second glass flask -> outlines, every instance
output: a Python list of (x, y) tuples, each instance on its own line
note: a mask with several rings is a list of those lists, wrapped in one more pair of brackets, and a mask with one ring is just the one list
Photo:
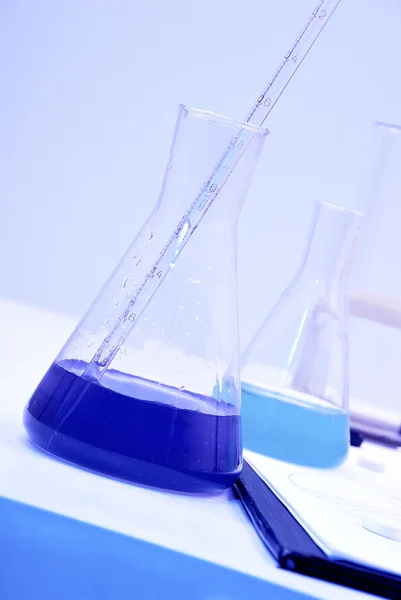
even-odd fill
[(241, 360), (242, 404), (241, 408), (244, 448), (284, 461), (315, 467), (332, 467), (341, 463), (346, 457), (349, 445), (348, 380), (348, 275), (361, 217), (360, 213), (324, 203), (316, 203), (307, 244), (299, 267), (291, 283), (285, 290), (246, 350)]
[[(159, 200), (122, 260), (43, 378), (25, 409), (24, 423), (31, 440), (48, 452), (71, 462), (120, 478), (147, 485), (189, 492), (206, 493), (231, 486), (242, 468), (238, 340), (236, 237), (239, 213), (263, 145), (267, 130), (181, 105)], [(198, 229), (194, 227), (182, 253), (164, 253), (160, 262), (169, 272), (154, 295), (144, 292), (143, 282), (151, 283), (162, 273), (153, 268), (166, 242), (181, 223), (174, 242), (177, 249), (193, 224), (188, 208), (208, 184), (211, 172), (226, 148), (238, 144), (240, 134), (246, 141), (237, 165), (205, 215)], [(116, 345), (116, 331), (121, 331), (125, 343)], [(209, 192), (217, 191), (214, 183)]]

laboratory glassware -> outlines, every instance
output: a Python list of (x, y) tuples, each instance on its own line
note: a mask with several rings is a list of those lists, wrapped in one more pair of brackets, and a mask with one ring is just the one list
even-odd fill
[[(248, 131), (245, 127), (233, 138), (214, 164), (198, 194), (185, 209), (166, 237), (164, 243), (160, 240), (159, 252), (149, 266), (135, 294), (121, 310), (121, 318), (117, 321), (113, 330), (98, 351), (97, 362), (102, 362), (105, 370), (109, 365), (118, 349), (124, 342), (150, 299), (154, 295), (169, 273), (186, 244), (215, 200), (247, 146), (248, 140)], [(341, 0), (320, 0), (309, 17), (305, 25), (253, 106), (246, 120), (246, 124), (253, 123), (261, 127), (285, 90), (338, 6)], [(127, 313), (134, 317), (127, 323), (125, 317)], [(157, 277), (153, 276), (157, 271)]]
[(370, 146), (371, 154), (367, 163), (367, 190), (364, 181), (359, 200), (359, 204), (366, 216), (361, 238), (350, 279), (350, 374), (350, 407), (351, 427), (365, 438), (395, 447), (401, 445), (401, 405), (399, 399), (399, 365), (401, 353), (401, 287), (400, 266), (401, 246), (400, 237), (401, 215), (401, 126), (389, 123), (376, 122), (373, 127), (373, 138)]
[[(106, 387), (101, 381), (106, 372), (106, 384), (117, 369), (109, 368), (114, 361), (126, 352), (128, 338), (143, 327), (144, 318), (143, 314), (157, 290), (177, 269), (177, 262), (183, 249), (189, 242), (202, 220), (207, 217), (222, 189), (227, 196), (226, 185), (229, 181), (230, 190), (239, 175), (233, 176), (233, 171), (239, 163), (244, 167), (244, 154), (249, 157), (249, 151), (257, 146), (255, 135), (263, 136), (261, 132), (252, 127), (253, 122), (263, 123), (285, 90), (339, 4), (341, 0), (321, 0), (314, 9), (306, 24), (254, 105), (246, 121), (227, 144), (220, 147), (224, 150), (211, 160), (209, 173), (203, 175), (200, 191), (180, 203), (180, 211), (169, 212), (164, 223), (163, 234), (157, 236), (152, 229), (151, 238), (142, 240), (143, 251), (135, 264), (137, 276), (131, 293), (113, 301), (117, 310), (112, 319), (107, 315), (102, 327), (107, 327), (101, 336), (92, 335), (87, 344), (89, 348), (96, 348), (86, 360), (80, 357), (67, 359), (82, 361), (72, 369), (70, 362), (67, 374), (73, 370), (74, 380), (84, 382), (84, 386), (73, 403), (74, 391), (67, 393), (67, 400), (57, 399), (46, 404), (48, 416), (53, 423), (46, 433), (38, 416), (42, 415), (39, 408), (32, 417), (33, 405), (39, 407), (43, 404), (42, 391), (53, 372), (51, 368), (29, 404), (25, 412), (25, 425), (32, 438), (36, 438), (39, 444), (54, 452), (56, 442), (69, 447), (70, 459), (99, 469), (99, 459), (91, 452), (91, 444), (78, 444), (82, 432), (77, 434), (77, 444), (68, 444), (68, 436), (60, 436), (61, 423), (69, 422), (86, 395), (90, 383), (97, 386), (96, 395)], [(142, 458), (134, 469), (131, 461), (122, 465), (106, 450), (101, 459), (100, 469), (114, 470), (113, 474), (153, 484), (184, 489), (193, 488), (191, 478), (179, 481), (173, 480), (159, 468), (154, 479), (140, 469)], [(214, 393), (219, 390), (219, 397), (230, 398), (236, 385), (234, 377), (221, 375), (227, 371), (224, 361), (218, 360), (219, 374), (213, 388)], [(75, 344), (77, 333), (70, 340), (53, 365), (57, 371), (67, 349)], [(110, 299), (106, 297), (118, 276), (100, 294), (96, 306), (102, 302), (109, 306)], [(58, 372), (57, 378), (48, 384), (55, 396), (55, 389), (71, 385), (66, 380), (58, 386), (57, 379), (63, 372)], [(222, 450), (218, 440), (220, 434), (214, 434), (213, 441), (217, 454)], [(155, 455), (162, 450), (163, 445), (156, 440), (154, 449)], [(92, 319), (90, 310), (82, 322), (86, 325)], [(221, 344), (220, 353), (230, 352), (227, 344)], [(202, 481), (198, 477), (196, 488), (200, 490)], [(129, 277), (125, 274), (123, 286), (124, 290)], [(158, 346), (157, 357), (163, 352), (162, 346)], [(123, 439), (127, 433), (127, 429), (120, 432)], [(201, 470), (203, 465), (199, 462), (195, 470)], [(225, 336), (225, 330), (222, 326), (220, 336)], [(184, 409), (180, 410), (179, 415), (185, 416)], [(234, 190), (233, 197), (237, 197), (238, 190)], [(51, 410), (48, 405), (53, 405), (54, 415)], [(163, 460), (171, 459), (165, 454)], [(236, 463), (233, 456), (230, 464)], [(164, 187), (169, 178), (165, 177)], [(234, 371), (230, 366), (227, 372)], [(119, 471), (114, 472), (117, 464)], [(154, 243), (148, 243), (155, 237)], [(159, 299), (159, 305), (164, 303)]]
[(347, 454), (349, 442), (348, 383), (348, 276), (357, 241), (362, 214), (356, 211), (318, 202), (314, 208), (308, 240), (302, 259), (294, 277), (269, 314), (241, 357), (242, 420), (244, 448), (284, 461), (316, 467), (332, 467), (342, 462)]
[[(24, 415), (25, 428), (33, 442), (47, 451), (70, 462), (120, 478), (158, 487), (198, 493), (211, 492), (231, 486), (241, 470), (240, 399), (237, 302), (236, 235), (239, 213), (265, 139), (267, 130), (200, 110), (180, 106), (160, 196), (154, 209), (116, 269), (52, 364), (28, 403)], [(171, 264), (169, 277), (165, 279), (159, 293), (150, 298), (139, 317), (135, 314), (137, 292), (168, 234), (206, 180), (223, 147), (235, 144), (239, 132), (246, 132), (246, 143), (234, 171), (205, 216), (202, 227), (192, 236), (179, 260)], [(112, 362), (106, 361), (100, 349), (110, 349), (115, 329), (127, 327), (133, 326), (124, 344), (114, 348)], [(151, 276), (157, 279), (159, 275), (156, 269)], [(121, 321), (121, 307), (126, 307)]]

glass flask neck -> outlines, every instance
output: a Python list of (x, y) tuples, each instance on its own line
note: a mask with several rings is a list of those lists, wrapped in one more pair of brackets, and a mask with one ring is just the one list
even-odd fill
[[(198, 228), (194, 224), (198, 217), (208, 205), (213, 211), (213, 221), (220, 220), (231, 234), (236, 234), (237, 223), (252, 176), (268, 130), (206, 111), (180, 105), (172, 142), (160, 194), (153, 213), (153, 218), (171, 218), (174, 213), (185, 222), (182, 233), (185, 238), (190, 230)], [(170, 194), (170, 190), (178, 175), (180, 182), (180, 193)], [(196, 165), (196, 176), (194, 176), (194, 165)], [(190, 205), (190, 199), (196, 201)]]
[[(401, 279), (394, 274), (398, 272), (399, 225), (401, 218), (401, 126), (376, 122), (373, 133), (372, 153), (367, 168), (367, 184), (363, 183), (361, 197), (359, 204), (365, 216), (357, 257), (353, 265), (351, 283), (351, 308), (354, 315), (365, 318), (369, 314), (375, 320), (381, 312), (373, 305), (369, 305), (365, 302), (370, 295), (370, 302), (373, 296), (384, 296), (388, 298), (401, 298)], [(361, 295), (366, 297), (362, 300)]]
[(357, 241), (358, 227), (362, 213), (323, 203), (317, 202), (314, 208), (308, 240), (301, 262), (298, 269), (296, 278), (306, 278), (312, 284), (321, 287), (336, 285), (347, 275), (353, 254), (353, 248)]

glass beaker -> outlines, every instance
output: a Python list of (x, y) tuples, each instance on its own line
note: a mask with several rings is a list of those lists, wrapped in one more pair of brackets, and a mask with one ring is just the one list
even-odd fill
[[(242, 466), (238, 339), (236, 239), (238, 216), (266, 136), (266, 130), (207, 112), (180, 106), (169, 157), (158, 202), (113, 274), (58, 355), (31, 398), (24, 412), (25, 428), (34, 443), (51, 453), (71, 462), (120, 478), (156, 487), (202, 493), (229, 487), (237, 478)], [(246, 146), (235, 168), (206, 213), (200, 226), (188, 240), (185, 250), (169, 266), (169, 273), (138, 318), (132, 297), (142, 302), (143, 283), (152, 267), (179, 223), (189, 227), (188, 207), (207, 183), (214, 165), (230, 142), (234, 144), (239, 134), (246, 135)], [(109, 364), (98, 358), (118, 327), (134, 326)]]
[(315, 204), (309, 237), (301, 262), (293, 280), (283, 293), (242, 356), (241, 364), (243, 448), (284, 461), (316, 467), (331, 467), (341, 463), (347, 454), (349, 442), (348, 385), (348, 274), (361, 216), (358, 212), (322, 203)]

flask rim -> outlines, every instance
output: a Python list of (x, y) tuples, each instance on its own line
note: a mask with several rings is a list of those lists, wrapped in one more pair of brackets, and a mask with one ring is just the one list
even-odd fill
[(199, 109), (182, 104), (179, 104), (179, 110), (196, 118), (202, 119), (223, 125), (223, 126), (230, 127), (236, 130), (240, 130), (243, 129), (264, 137), (269, 134), (269, 130), (266, 128), (260, 127), (250, 123), (237, 120), (209, 111)]
[(324, 201), (318, 200), (315, 203), (315, 209), (323, 208), (334, 213), (334, 212), (341, 213), (346, 213), (355, 217), (364, 217), (364, 213), (354, 208), (350, 208), (338, 205)]
[(401, 125), (390, 123), (379, 121), (374, 121), (374, 126), (378, 128), (382, 128), (390, 131), (393, 133), (397, 134), (401, 134)]

